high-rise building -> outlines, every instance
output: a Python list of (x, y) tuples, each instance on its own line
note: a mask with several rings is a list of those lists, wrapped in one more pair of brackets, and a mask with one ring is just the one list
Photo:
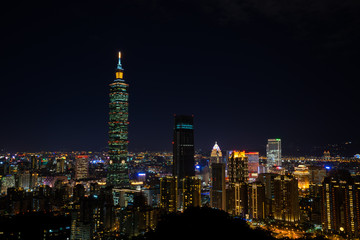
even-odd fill
[(332, 170), (322, 183), (321, 196), (321, 218), (323, 231), (328, 234), (339, 234), (349, 239), (360, 238), (360, 181), (352, 178), (349, 172), (344, 170)]
[(268, 139), (267, 148), (266, 146), (267, 160), (267, 167), (270, 168), (274, 166), (280, 166), (282, 165), (281, 156), (281, 139)]
[(164, 209), (167, 212), (176, 212), (177, 210), (178, 189), (178, 181), (177, 177), (165, 177), (160, 180), (160, 208)]
[(201, 205), (201, 180), (197, 177), (196, 176), (188, 177), (188, 176), (182, 179), (181, 178), (182, 194), (182, 200), (183, 210), (184, 210), (190, 207), (200, 207)]
[(310, 175), (308, 167), (307, 167), (304, 165), (299, 165), (299, 166), (294, 168), (294, 170), (295, 170), (293, 174), (294, 176), (298, 181), (298, 187), (300, 191), (301, 189), (302, 196), (309, 188), (309, 183), (310, 185), (309, 179), (310, 181)]
[(246, 182), (238, 182), (233, 185), (235, 197), (234, 199), (235, 201), (234, 205), (234, 209), (233, 214), (237, 216), (240, 216), (244, 218), (246, 217), (247, 219), (248, 211), (248, 183)]
[(210, 179), (211, 184), (210, 195), (210, 206), (219, 209), (225, 210), (226, 208), (226, 202), (225, 169), (225, 163), (223, 163), (222, 157), (222, 153), (219, 146), (218, 145), (216, 141), (215, 144), (211, 152), (210, 159), (210, 175), (211, 181)]
[(123, 188), (129, 188), (129, 178), (127, 158), (128, 152), (128, 101), (129, 97), (128, 90), (129, 85), (125, 82), (123, 74), (124, 70), (121, 63), (121, 54), (119, 51), (118, 63), (115, 75), (116, 75), (116, 78), (110, 85), (109, 122), (109, 163), (107, 179), (107, 184), (113, 186)]
[(88, 178), (88, 172), (89, 164), (89, 160), (87, 155), (77, 155), (76, 158), (75, 175), (75, 179), (80, 180), (78, 179), (83, 179)]
[(31, 175), (29, 171), (24, 171), (23, 173), (19, 174), (19, 187), (24, 188), (22, 189), (28, 190), (30, 187), (30, 183)]
[(310, 203), (309, 212), (308, 216), (309, 214), (310, 223), (312, 224), (321, 225), (321, 195), (322, 184), (317, 183), (315, 184), (311, 183), (309, 186), (309, 201)]
[(39, 162), (40, 164), (39, 158), (35, 155), (31, 155), (30, 160), (31, 158), (31, 166), (32, 170), (35, 170), (39, 168)]
[(266, 214), (269, 215), (274, 216), (275, 208), (275, 194), (274, 185), (275, 179), (278, 175), (279, 174), (271, 173), (260, 173), (258, 179), (265, 187)]
[(194, 148), (194, 135), (193, 116), (179, 115), (175, 115), (175, 122), (173, 140), (173, 176), (175, 176), (180, 180), (185, 177), (188, 176), (188, 177), (195, 176)]
[(249, 182), (255, 182), (257, 177), (258, 177), (259, 159), (259, 152), (246, 152), (245, 155), (248, 159), (248, 166), (249, 178)]
[(298, 222), (300, 219), (299, 196), (298, 191), (298, 184), (297, 180), (293, 177), (289, 175), (278, 175), (274, 180), (274, 193), (275, 197), (274, 198), (275, 206), (274, 219), (276, 220), (294, 223)]
[(248, 159), (245, 154), (245, 151), (231, 151), (229, 154), (229, 160), (228, 158), (227, 163), (229, 182), (230, 184), (235, 183), (245, 182), (246, 184), (248, 181)]
[(5, 193), (5, 194), (7, 193), (7, 189), (10, 188), (15, 187), (16, 182), (15, 177), (15, 175), (5, 175), (7, 176), (3, 176), (1, 180), (1, 193)]
[(66, 157), (59, 157), (61, 158), (57, 158), (56, 161), (57, 162), (56, 167), (56, 172), (59, 173), (64, 173), (65, 169), (65, 163)]
[(230, 195), (229, 198), (227, 210), (231, 214), (244, 217), (248, 214), (248, 182), (248, 159), (245, 154), (245, 151), (232, 151), (228, 153), (227, 167), (228, 169), (229, 185), (228, 194)]
[(225, 164), (223, 163), (212, 163), (211, 166), (211, 174), (212, 178), (211, 180), (212, 186), (211, 184), (210, 199), (210, 203), (211, 207), (217, 208), (223, 210), (227, 209), (226, 208), (226, 201), (225, 170)]
[(261, 183), (259, 182), (249, 183), (249, 191), (248, 189), (249, 195), (249, 217), (252, 219), (265, 219), (267, 215), (266, 206), (265, 190), (265, 186)]
[(222, 153), (220, 148), (217, 143), (216, 141), (215, 144), (213, 147), (212, 152), (211, 150), (210, 161), (210, 166), (211, 164), (212, 163), (221, 163), (223, 162), (222, 157)]

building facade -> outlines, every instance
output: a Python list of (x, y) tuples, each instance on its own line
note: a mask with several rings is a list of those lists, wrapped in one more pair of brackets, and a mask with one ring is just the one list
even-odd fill
[(274, 180), (274, 201), (275, 205), (274, 218), (275, 220), (287, 222), (292, 223), (297, 223), (300, 219), (299, 197), (298, 188), (298, 181), (293, 177), (289, 175), (278, 175)]
[(186, 177), (182, 179), (181, 178), (182, 200), (182, 205), (183, 210), (184, 210), (190, 207), (200, 207), (201, 205), (201, 181), (198, 177), (194, 176), (190, 177)]
[(180, 180), (185, 177), (188, 176), (188, 177), (195, 176), (194, 148), (194, 135), (193, 116), (181, 115), (175, 115), (173, 141), (173, 176), (175, 176)]
[(230, 184), (235, 183), (246, 182), (247, 184), (248, 180), (248, 159), (245, 154), (245, 151), (232, 151), (229, 153), (229, 157), (227, 163), (229, 182)]
[(339, 234), (349, 238), (359, 238), (360, 236), (360, 181), (355, 179), (346, 171), (335, 170), (329, 173), (329, 175), (323, 181), (321, 190), (321, 218), (323, 231), (328, 234)]
[(246, 217), (248, 213), (248, 176), (249, 178), (248, 169), (248, 159), (245, 154), (245, 151), (232, 151), (227, 154), (228, 155), (227, 164), (227, 172), (229, 180), (229, 186), (227, 191), (229, 196), (227, 201), (228, 203), (227, 209), (229, 213), (238, 216)]
[(226, 208), (226, 195), (225, 174), (225, 164), (223, 163), (212, 163), (211, 166), (211, 177), (212, 175), (211, 184), (212, 182), (210, 193), (210, 203), (211, 207), (217, 208), (223, 210), (227, 209)]
[(267, 148), (266, 146), (267, 162), (267, 167), (270, 168), (274, 166), (279, 166), (280, 168), (282, 164), (281, 159), (281, 139), (268, 139)]
[(178, 198), (178, 181), (177, 177), (172, 177), (168, 176), (170, 177), (165, 177), (160, 180), (160, 208), (164, 210), (169, 213), (178, 211), (177, 210)]
[(266, 209), (265, 186), (261, 183), (259, 182), (249, 183), (249, 188), (248, 193), (249, 191), (249, 217), (252, 219), (258, 219), (258, 220), (267, 218), (266, 217), (268, 212), (267, 213)]
[(87, 178), (88, 176), (89, 160), (87, 155), (77, 155), (76, 158), (75, 178), (78, 180)]

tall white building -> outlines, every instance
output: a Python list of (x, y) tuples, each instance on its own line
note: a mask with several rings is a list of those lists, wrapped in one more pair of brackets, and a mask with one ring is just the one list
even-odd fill
[(221, 163), (223, 162), (222, 157), (222, 153), (220, 148), (217, 143), (216, 141), (215, 144), (213, 147), (212, 152), (211, 150), (210, 160), (210, 164), (213, 163)]
[(269, 169), (274, 166), (279, 166), (280, 168), (282, 164), (281, 159), (281, 139), (268, 139), (268, 143), (266, 148), (267, 158), (267, 168)]

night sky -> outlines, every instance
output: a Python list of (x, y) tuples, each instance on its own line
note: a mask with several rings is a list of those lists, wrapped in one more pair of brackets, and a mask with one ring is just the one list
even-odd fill
[(0, 22), (2, 35), (0, 75), (1, 81), (0, 107), (1, 111), (0, 148), (10, 151), (106, 150), (107, 144), (108, 101), (109, 85), (113, 80), (117, 61), (117, 51), (122, 51), (126, 80), (130, 85), (129, 116), (129, 150), (171, 150), (173, 114), (194, 114), (196, 149), (210, 150), (216, 140), (222, 149), (242, 149), (264, 152), (267, 138), (282, 138), (284, 152), (290, 154), (296, 149), (305, 151), (313, 146), (349, 141), (360, 142), (358, 83), (360, 78), (360, 1), (322, 0), (318, 1), (302, 0), (285, 1), (235, 0), (134, 0), (120, 1), (49, 1), (45, 2), (29, 1), (13, 1), (12, 5), (3, 5)]

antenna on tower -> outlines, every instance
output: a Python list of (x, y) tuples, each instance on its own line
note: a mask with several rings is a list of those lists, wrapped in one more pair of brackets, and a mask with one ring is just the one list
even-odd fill
[(119, 51), (118, 54), (118, 62), (117, 69), (122, 70), (123, 70), (121, 62), (121, 51)]

